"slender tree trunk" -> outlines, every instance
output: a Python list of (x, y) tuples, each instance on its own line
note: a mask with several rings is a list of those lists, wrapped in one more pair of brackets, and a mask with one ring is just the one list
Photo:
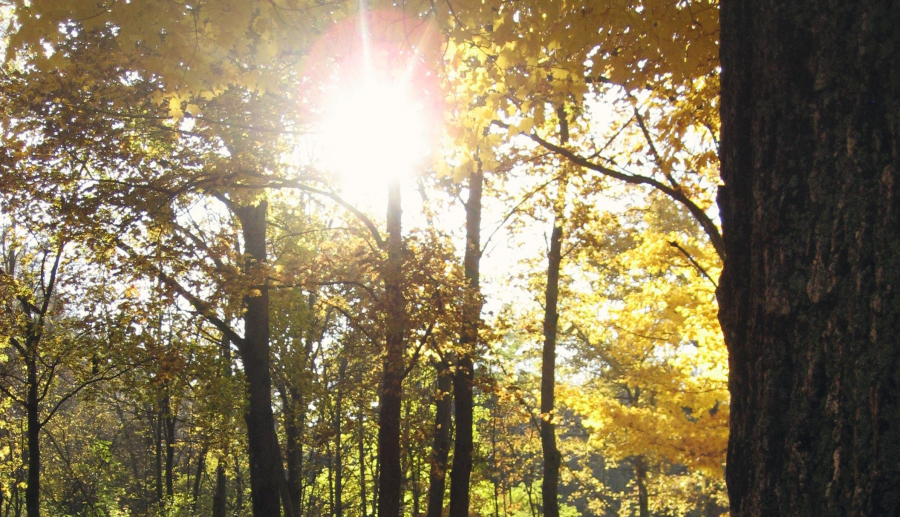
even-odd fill
[(163, 436), (165, 444), (165, 475), (166, 497), (170, 499), (174, 497), (174, 474), (175, 434), (175, 418), (171, 404), (171, 398), (166, 385), (162, 406), (161, 414), (163, 426)]
[(334, 455), (329, 442), (326, 446), (326, 450), (328, 463), (328, 499), (330, 514), (333, 517), (335, 516), (335, 493), (334, 486), (335, 468)]
[(238, 468), (235, 468), (235, 491), (236, 495), (235, 500), (235, 514), (240, 515), (244, 504), (244, 479), (240, 469), (237, 454), (233, 454), (232, 458), (233, 464)]
[(366, 481), (365, 441), (364, 414), (362, 405), (359, 406), (358, 413), (358, 455), (359, 471), (360, 493), (360, 516), (367, 517), (367, 490)]
[[(561, 456), (557, 447), (555, 431), (555, 367), (558, 317), (559, 278), (562, 257), (561, 253), (567, 182), (565, 178), (559, 180), (557, 196), (553, 205), (554, 211), (554, 222), (550, 242), (543, 328), (545, 341), (542, 353), (541, 398), (541, 421), (540, 432), (544, 467), (541, 489), (545, 517), (559, 517), (558, 488)], [(565, 110), (561, 107), (558, 111), (561, 132), (560, 140), (563, 145), (568, 141), (568, 125)]]
[[(377, 486), (374, 486), (372, 492), (372, 504), (373, 512), (377, 512), (380, 491)], [(376, 460), (374, 468), (373, 482), (380, 479), (380, 465)]]
[(406, 304), (402, 291), (402, 248), (400, 190), (399, 182), (395, 180), (390, 182), (387, 221), (388, 238), (387, 245), (388, 257), (384, 269), (386, 313), (386, 347), (383, 364), (383, 378), (381, 387), (379, 425), (379, 450), (378, 517), (401, 517), (401, 484), (402, 472), (400, 447), (402, 391), (406, 322)]
[(870, 0), (847, 2), (722, 0), (721, 7), (722, 116), (720, 209), (727, 256), (718, 291), (719, 315), (730, 357), (731, 425), (726, 473), (732, 517), (787, 515), (804, 517), (900, 515), (900, 308), (900, 84), (900, 10), (894, 3)]
[[(269, 357), (269, 303), (267, 282), (264, 276), (264, 267), (266, 260), (266, 221), (267, 203), (263, 200), (256, 206), (244, 206), (235, 211), (241, 223), (246, 257), (245, 273), (254, 286), (244, 298), (244, 318), (245, 336), (239, 347), (248, 389), (248, 402), (245, 414), (248, 436), (251, 496), (254, 517), (279, 517), (281, 513), (280, 497), (282, 484), (286, 488), (282, 473), (283, 467), (272, 408)], [(282, 502), (286, 507), (290, 507), (290, 497), (284, 497)], [(294, 512), (290, 511), (288, 517)]]
[[(227, 479), (225, 469), (225, 458), (227, 455), (227, 448), (216, 467), (216, 481), (213, 498), (212, 511), (212, 517), (225, 517), (227, 512)], [(231, 350), (231, 343), (228, 337), (223, 335), (221, 340), (220, 353), (223, 360), (222, 375), (229, 378), (232, 376), (231, 363), (232, 359)]]
[(467, 285), (467, 292), (464, 300), (463, 317), (460, 341), (461, 349), (453, 382), (456, 419), (456, 433), (454, 447), (454, 456), (450, 482), (450, 517), (468, 517), (470, 500), (469, 485), (473, 459), (474, 355), (478, 340), (478, 330), (482, 304), (479, 281), (479, 269), (481, 253), (480, 235), (483, 181), (483, 171), (479, 163), (477, 170), (469, 176), (469, 196), (466, 203), (466, 246), (464, 258), (464, 272)]
[(225, 466), (221, 459), (216, 469), (216, 483), (213, 497), (212, 512), (212, 517), (225, 517), (227, 512), (227, 479), (225, 471)]
[(292, 385), (282, 390), (285, 407), (285, 432), (287, 443), (287, 470), (289, 490), (292, 507), (296, 510), (301, 509), (303, 490), (303, 472), (302, 457), (303, 453), (302, 432), (305, 425), (305, 415), (301, 390)]
[(635, 482), (638, 489), (638, 495), (639, 517), (650, 517), (649, 506), (649, 500), (648, 491), (646, 483), (647, 473), (647, 468), (643, 457), (639, 456), (636, 456), (632, 458), (635, 478)]
[(156, 494), (156, 502), (161, 510), (164, 504), (163, 445), (163, 418), (162, 409), (154, 412), (152, 419), (154, 437), (155, 453)]
[(412, 462), (412, 457), (410, 443), (410, 433), (411, 429), (410, 422), (410, 417), (411, 405), (408, 399), (404, 401), (403, 429), (401, 449), (402, 453), (401, 458), (401, 464), (403, 475), (401, 482), (401, 492), (400, 496), (401, 506), (401, 513), (406, 514), (405, 509), (406, 493), (409, 489), (411, 478), (410, 474)]
[(204, 443), (198, 457), (196, 475), (193, 481), (192, 494), (192, 504), (193, 514), (197, 515), (197, 510), (200, 492), (202, 484), (202, 478), (205, 471), (206, 464), (205, 463), (208, 450), (208, 444)]
[(420, 517), (420, 509), (421, 489), (420, 485), (421, 467), (421, 462), (420, 455), (416, 454), (413, 459), (413, 464), (411, 480), (411, 486), (413, 503), (412, 516), (415, 517)]
[[(25, 496), (26, 512), (28, 517), (40, 517), (40, 473), (41, 465), (40, 442), (39, 397), (36, 353), (27, 359), (27, 397), (26, 402), (27, 424), (28, 462), (27, 484)], [(35, 346), (32, 342), (31, 347)]]
[(443, 508), (446, 474), (450, 445), (451, 429), (452, 381), (448, 363), (445, 359), (436, 364), (437, 376), (436, 380), (434, 440), (432, 449), (428, 497), (428, 504), (426, 517), (441, 517)]
[(335, 517), (343, 517), (343, 506), (342, 502), (343, 492), (342, 424), (343, 418), (343, 401), (344, 379), (347, 365), (347, 361), (346, 357), (341, 357), (339, 367), (336, 394), (336, 398), (334, 424), (336, 434), (335, 443), (335, 500), (334, 513)]

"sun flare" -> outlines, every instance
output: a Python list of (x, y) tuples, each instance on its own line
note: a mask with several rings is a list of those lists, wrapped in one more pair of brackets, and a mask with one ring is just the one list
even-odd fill
[(322, 165), (339, 176), (341, 183), (356, 188), (386, 185), (387, 181), (408, 176), (423, 164), (429, 153), (429, 118), (423, 102), (416, 99), (402, 83), (371, 75), (357, 82), (334, 90), (328, 98), (322, 123)]

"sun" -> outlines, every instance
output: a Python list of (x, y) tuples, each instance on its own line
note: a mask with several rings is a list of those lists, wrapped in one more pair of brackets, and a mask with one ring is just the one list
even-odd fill
[(327, 95), (322, 117), (321, 136), (322, 148), (321, 163), (324, 168), (336, 174), (344, 187), (361, 188), (375, 188), (388, 182), (405, 178), (423, 167), (430, 152), (431, 121), (424, 102), (411, 92), (408, 84), (373, 72), (361, 73), (357, 80), (343, 81)]

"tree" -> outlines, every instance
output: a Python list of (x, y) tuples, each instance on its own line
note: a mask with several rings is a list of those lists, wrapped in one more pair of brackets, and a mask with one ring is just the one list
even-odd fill
[[(106, 321), (101, 311), (107, 308), (108, 286), (101, 285), (94, 289), (86, 289), (79, 281), (88, 281), (88, 269), (75, 258), (64, 256), (67, 243), (60, 238), (26, 241), (17, 248), (15, 232), (5, 231), (0, 247), (3, 251), (4, 262), (0, 268), (0, 292), (2, 296), (2, 311), (0, 315), (0, 334), (7, 339), (11, 350), (0, 370), (0, 392), (25, 411), (27, 439), (27, 480), (25, 503), (28, 517), (39, 517), (41, 512), (41, 446), (42, 430), (69, 400), (93, 385), (116, 378), (128, 370), (126, 365), (107, 361), (112, 348), (101, 346), (103, 342), (113, 341), (121, 346), (123, 333), (133, 324), (132, 318), (122, 311), (111, 321)], [(94, 307), (80, 306), (79, 302), (97, 303)]]
[(896, 171), (900, 165), (893, 149), (900, 143), (897, 106), (900, 66), (895, 48), (899, 36), (896, 9), (883, 3), (866, 1), (845, 3), (798, 2), (788, 3), (722, 1), (722, 129), (721, 152), (723, 183), (719, 195), (727, 257), (718, 292), (721, 322), (729, 352), (732, 411), (727, 477), (733, 515), (890, 515), (900, 513), (898, 443), (900, 436), (897, 371), (900, 366), (895, 288), (900, 272)]

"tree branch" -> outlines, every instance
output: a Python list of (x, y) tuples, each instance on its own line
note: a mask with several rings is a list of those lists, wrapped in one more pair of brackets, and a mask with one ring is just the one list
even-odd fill
[(663, 193), (685, 206), (698, 222), (709, 237), (714, 248), (721, 258), (725, 260), (725, 250), (724, 241), (718, 228), (712, 220), (699, 206), (686, 196), (680, 187), (674, 188), (649, 177), (620, 172), (590, 161), (572, 151), (549, 142), (535, 134), (522, 133), (543, 147), (565, 157), (573, 163), (595, 171), (612, 178), (631, 184), (649, 186)]
[(192, 305), (198, 313), (218, 329), (231, 340), (234, 344), (243, 344), (244, 339), (240, 336), (226, 323), (211, 312), (208, 303), (197, 297), (159, 268), (145, 260), (141, 260), (139, 256), (135, 250), (126, 244), (117, 239), (116, 247), (128, 254), (133, 259), (138, 260), (156, 276), (163, 284), (172, 289)]
[(682, 247), (678, 243), (674, 241), (668, 241), (669, 245), (678, 249), (697, 270), (712, 283), (717, 290), (718, 286), (715, 281), (699, 263)]

